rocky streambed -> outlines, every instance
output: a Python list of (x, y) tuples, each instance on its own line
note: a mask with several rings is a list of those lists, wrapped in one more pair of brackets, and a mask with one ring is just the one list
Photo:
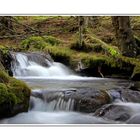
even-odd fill
[(110, 79), (100, 78), (96, 78), (90, 79), (86, 78), (77, 80), (71, 79), (67, 80), (67, 79), (58, 79), (26, 78), (21, 79), (26, 82), (32, 89), (32, 94), (30, 100), (30, 105), (28, 113), (21, 113), (11, 118), (5, 119), (0, 122), (2, 123), (19, 124), (34, 124), (38, 123), (45, 124), (122, 124), (129, 123), (133, 124), (135, 123), (139, 124), (140, 100), (140, 92), (135, 90), (130, 89), (133, 87), (134, 89), (134, 83), (123, 80)]

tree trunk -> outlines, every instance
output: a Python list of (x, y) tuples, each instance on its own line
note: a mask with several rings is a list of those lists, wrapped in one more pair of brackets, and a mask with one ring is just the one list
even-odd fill
[(13, 34), (14, 30), (13, 32), (13, 26), (12, 17), (10, 16), (0, 16), (0, 31), (3, 31), (5, 35), (7, 33)]
[(88, 16), (84, 16), (84, 29), (85, 31), (88, 27), (89, 23), (89, 17)]
[(79, 31), (79, 43), (81, 47), (83, 44), (83, 35), (86, 30), (87, 30), (89, 21), (89, 17), (85, 16), (80, 16), (78, 17)]
[(119, 48), (121, 51), (122, 55), (130, 57), (135, 57), (137, 54), (137, 45), (132, 32), (130, 22), (129, 16), (113, 16), (112, 19), (112, 24), (115, 30), (115, 34)]
[(83, 40), (83, 29), (84, 19), (81, 15), (79, 18), (78, 16), (79, 29), (79, 42), (80, 46), (82, 46)]

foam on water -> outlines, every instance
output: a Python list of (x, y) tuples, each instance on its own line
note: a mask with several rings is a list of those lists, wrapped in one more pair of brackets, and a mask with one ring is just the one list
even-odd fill
[(21, 113), (17, 115), (14, 117), (8, 119), (4, 119), (0, 121), (1, 124), (98, 124), (113, 123), (108, 121), (102, 119), (102, 118), (95, 117), (88, 115), (80, 113), (72, 112), (45, 112), (35, 111), (31, 111), (27, 113)]
[[(87, 80), (101, 80), (102, 78), (90, 77), (84, 77), (73, 75), (70, 75), (66, 76), (30, 76), (26, 77), (20, 76), (14, 76), (15, 78), (20, 79), (26, 79), (24, 80), (29, 79), (42, 79), (42, 80), (46, 79), (50, 80), (48, 79), (57, 80), (82, 80), (80, 81)], [(106, 78), (104, 78), (104, 79), (108, 79)]]
[(113, 103), (120, 106), (128, 107), (130, 110), (130, 114), (134, 115), (140, 112), (140, 104), (138, 103), (126, 102), (122, 102), (120, 101), (116, 103)]

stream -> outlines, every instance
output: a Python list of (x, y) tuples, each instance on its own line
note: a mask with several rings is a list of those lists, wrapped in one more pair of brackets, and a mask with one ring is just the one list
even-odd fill
[[(53, 61), (50, 56), (46, 56), (35, 53), (12, 53), (15, 60), (12, 64), (12, 70), (15, 78), (22, 80), (27, 83), (32, 90), (32, 94), (30, 98), (30, 106), (28, 112), (20, 113), (13, 117), (4, 119), (0, 121), (0, 123), (5, 124), (124, 124), (128, 123), (133, 124), (140, 123), (140, 104), (138, 103), (140, 99), (140, 95), (139, 91), (133, 91), (129, 89), (130, 85), (134, 83), (127, 80), (119, 79), (104, 78), (88, 77), (83, 77), (76, 74), (66, 66), (60, 63)], [(131, 92), (135, 92), (131, 98)]]

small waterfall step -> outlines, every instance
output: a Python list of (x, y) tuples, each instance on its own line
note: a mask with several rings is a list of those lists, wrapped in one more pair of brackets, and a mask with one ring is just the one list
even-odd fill
[[(111, 98), (109, 94), (106, 92), (102, 92), (102, 91), (91, 88), (82, 88), (78, 89), (73, 89), (53, 91), (43, 90), (36, 90), (32, 92), (31, 106), (31, 110), (34, 109), (40, 110), (43, 109), (51, 111), (57, 110), (58, 111), (62, 110), (69, 111), (75, 111), (89, 113), (93, 112), (97, 109), (101, 107), (103, 105), (107, 104), (111, 102)], [(38, 102), (40, 103), (37, 103)]]
[(13, 60), (11, 66), (12, 71), (14, 76), (26, 77), (35, 76), (53, 77), (54, 76), (68, 76), (73, 74), (71, 70), (64, 65), (60, 63), (56, 62), (54, 62), (49, 54), (46, 55), (41, 53), (17, 53), (13, 52), (15, 53), (11, 53)]

